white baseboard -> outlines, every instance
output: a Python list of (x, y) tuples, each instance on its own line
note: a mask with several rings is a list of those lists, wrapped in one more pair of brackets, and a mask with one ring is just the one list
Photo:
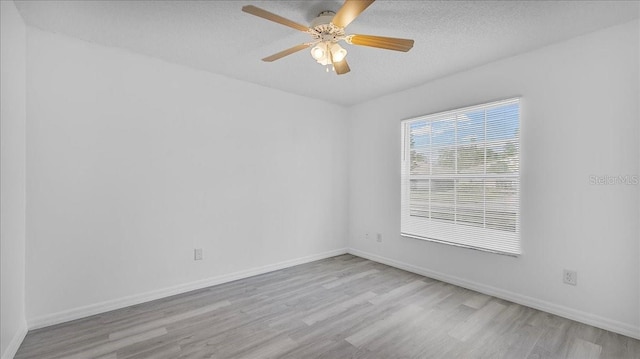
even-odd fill
[[(28, 328), (32, 330), (118, 309), (187, 292), (294, 266), (347, 253), (445, 282), (550, 313), (640, 340), (640, 327), (635, 327), (631, 325), (567, 307), (475, 282), (395, 260), (385, 257), (351, 248), (344, 248), (331, 251), (285, 261), (264, 266), (227, 274), (157, 290), (99, 303), (34, 318), (28, 322)], [(12, 359), (27, 333), (27, 325), (15, 335), (1, 359)]]
[(523, 305), (596, 327), (637, 339), (640, 339), (640, 328), (629, 324), (606, 318), (560, 305), (550, 302), (519, 294), (502, 289), (467, 280), (435, 271), (427, 268), (416, 266), (356, 249), (349, 248), (348, 253), (367, 259), (438, 280), (476, 291), (482, 293)]
[(23, 322), (15, 334), (7, 347), (1, 357), (3, 359), (13, 359), (23, 341), (26, 336), (28, 331), (26, 322)]
[(183, 293), (237, 280), (278, 270), (347, 253), (347, 249), (343, 248), (330, 251), (263, 266), (218, 276), (170, 287), (139, 294), (93, 304), (30, 319), (27, 327), (31, 330), (62, 323), (130, 306)]

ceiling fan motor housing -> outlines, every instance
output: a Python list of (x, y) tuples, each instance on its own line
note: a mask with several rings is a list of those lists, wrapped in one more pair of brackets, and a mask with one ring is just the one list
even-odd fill
[(335, 15), (335, 12), (327, 10), (319, 13), (317, 17), (311, 21), (310, 28), (314, 28), (319, 25), (325, 24), (329, 24), (332, 20)]
[(335, 15), (335, 12), (331, 11), (323, 11), (311, 22), (310, 27), (311, 31), (310, 32), (311, 36), (316, 40), (324, 42), (336, 42), (344, 38), (344, 28), (339, 27), (332, 24), (331, 22)]

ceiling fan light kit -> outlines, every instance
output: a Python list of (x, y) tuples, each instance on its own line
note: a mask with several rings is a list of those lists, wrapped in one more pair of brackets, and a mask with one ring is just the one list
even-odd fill
[(319, 63), (322, 65), (328, 65), (334, 62), (340, 62), (347, 56), (347, 51), (343, 48), (337, 43), (323, 42), (319, 42), (311, 51), (312, 57)]
[(413, 47), (414, 40), (360, 34), (345, 35), (345, 27), (349, 24), (375, 0), (346, 0), (337, 13), (330, 11), (323, 11), (312, 21), (309, 27), (300, 24), (251, 5), (243, 6), (242, 11), (307, 33), (311, 35), (312, 41), (298, 45), (262, 59), (267, 62), (271, 62), (299, 51), (311, 47), (312, 58), (323, 66), (327, 66), (332, 65), (335, 72), (340, 75), (350, 72), (346, 59), (347, 51), (337, 42), (344, 41), (349, 44), (406, 52)]

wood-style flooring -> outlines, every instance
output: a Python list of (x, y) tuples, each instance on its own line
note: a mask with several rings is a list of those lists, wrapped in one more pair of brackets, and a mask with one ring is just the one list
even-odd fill
[(117, 359), (130, 358), (457, 358), (640, 358), (640, 341), (442, 282), (350, 255), (343, 255), (269, 273), (29, 332), (15, 358)]

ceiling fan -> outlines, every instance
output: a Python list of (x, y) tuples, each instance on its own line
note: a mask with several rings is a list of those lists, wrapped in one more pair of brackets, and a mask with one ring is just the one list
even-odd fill
[(335, 72), (339, 75), (348, 73), (350, 69), (346, 59), (347, 51), (337, 43), (343, 40), (348, 44), (408, 52), (413, 46), (415, 40), (368, 35), (355, 34), (345, 35), (345, 28), (370, 5), (376, 0), (346, 0), (337, 13), (330, 11), (323, 11), (311, 23), (309, 27), (300, 24), (252, 5), (243, 6), (242, 11), (292, 28), (310, 34), (312, 41), (298, 45), (264, 58), (262, 60), (268, 62), (274, 61), (312, 46), (311, 55), (321, 65), (327, 66), (332, 65)]

